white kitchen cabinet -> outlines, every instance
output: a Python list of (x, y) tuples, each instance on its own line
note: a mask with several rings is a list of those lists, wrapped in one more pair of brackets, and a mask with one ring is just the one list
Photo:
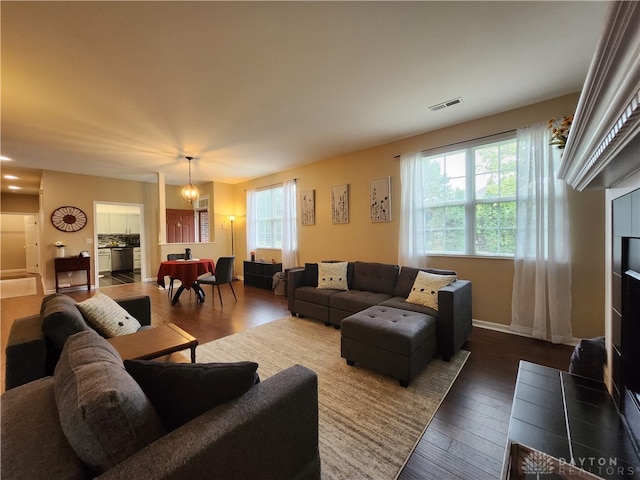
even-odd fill
[(133, 266), (134, 270), (140, 270), (141, 268), (141, 248), (139, 247), (134, 247), (133, 250)]
[(111, 249), (98, 249), (98, 265), (99, 272), (111, 272)]
[(127, 230), (126, 234), (141, 234), (140, 214), (127, 214), (126, 217)]
[(97, 213), (96, 217), (97, 229), (97, 234), (106, 234), (110, 233), (109, 220), (109, 213)]
[(109, 234), (127, 234), (127, 214), (121, 213), (109, 213)]
[(139, 234), (141, 229), (140, 222), (140, 214), (113, 213), (109, 213), (109, 234)]

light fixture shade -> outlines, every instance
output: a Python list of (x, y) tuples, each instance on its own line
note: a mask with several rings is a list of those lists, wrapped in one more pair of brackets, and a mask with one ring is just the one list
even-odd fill
[(189, 157), (184, 157), (189, 161), (188, 180), (188, 184), (182, 188), (181, 195), (185, 201), (192, 205), (199, 197), (199, 190), (191, 182), (191, 161), (194, 157)]
[(182, 198), (190, 204), (198, 200), (199, 196), (199, 191), (196, 186), (195, 186), (190, 183), (182, 188), (181, 193)]

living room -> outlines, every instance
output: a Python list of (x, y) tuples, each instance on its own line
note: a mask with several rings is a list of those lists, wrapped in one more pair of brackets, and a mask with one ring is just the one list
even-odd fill
[[(298, 263), (337, 259), (393, 263), (397, 262), (401, 211), (400, 160), (395, 157), (407, 152), (437, 148), (545, 122), (550, 118), (560, 118), (576, 111), (580, 95), (576, 89), (556, 97), (522, 104), (498, 113), (488, 113), (480, 117), (329, 157), (235, 183), (221, 181), (213, 174), (202, 184), (213, 201), (213, 242), (179, 245), (179, 250), (190, 247), (195, 257), (214, 259), (230, 253), (233, 238), (237, 273), (242, 271), (242, 261), (249, 258), (246, 237), (246, 191), (296, 179), (298, 192), (314, 190), (315, 194), (315, 224), (298, 227)], [(179, 188), (166, 184), (162, 174), (148, 182), (67, 172), (62, 161), (41, 171), (41, 196), (26, 209), (23, 198), (18, 205), (13, 195), (2, 194), (2, 213), (35, 213), (41, 216), (40, 250), (44, 291), (51, 292), (54, 287), (55, 242), (64, 240), (69, 255), (89, 250), (95, 258), (95, 201), (143, 205), (143, 278), (152, 283), (155, 279), (159, 263), (178, 246), (157, 241), (163, 237), (162, 218), (167, 192)], [(613, 197), (631, 190), (637, 183), (637, 175), (608, 191), (602, 189), (568, 190), (568, 203), (571, 222), (572, 274), (572, 326), (574, 339), (598, 337), (606, 333), (605, 313), (607, 309), (607, 235), (608, 201)], [(473, 282), (473, 316), (475, 325), (504, 332), (509, 331), (514, 269), (512, 258), (435, 255), (429, 258), (429, 267), (456, 270), (459, 277)], [(391, 222), (372, 223), (369, 218), (369, 180), (389, 177), (391, 184)], [(87, 226), (81, 232), (60, 234), (48, 220), (49, 214), (61, 205), (74, 205), (88, 214)], [(348, 184), (350, 199), (348, 224), (336, 225), (331, 222), (331, 186)], [(279, 250), (256, 250), (257, 258), (281, 260)], [(233, 233), (228, 222), (229, 214), (235, 217)], [(200, 162), (193, 165), (194, 171), (204, 167)], [(186, 175), (186, 161), (179, 165)]]

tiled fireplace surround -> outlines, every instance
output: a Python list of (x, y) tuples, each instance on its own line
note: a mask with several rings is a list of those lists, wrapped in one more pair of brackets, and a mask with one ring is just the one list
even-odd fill
[(628, 283), (632, 281), (625, 273), (628, 269), (640, 270), (637, 264), (638, 253), (630, 254), (630, 245), (637, 249), (640, 242), (640, 188), (615, 199), (612, 203), (611, 286), (611, 329), (612, 357), (611, 368), (613, 396), (625, 418), (637, 443), (640, 443), (640, 312), (637, 306), (632, 310), (630, 299), (625, 299), (629, 294)]

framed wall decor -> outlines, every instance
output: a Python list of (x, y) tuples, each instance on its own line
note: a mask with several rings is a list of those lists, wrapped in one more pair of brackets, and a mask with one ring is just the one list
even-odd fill
[(315, 225), (315, 190), (301, 191), (301, 223), (304, 227), (304, 225)]
[(54, 227), (63, 232), (76, 232), (84, 228), (87, 223), (87, 216), (82, 210), (77, 207), (71, 206), (64, 206), (56, 208), (52, 213), (51, 220)]
[(391, 222), (391, 205), (390, 176), (378, 179), (370, 180), (370, 222)]
[(332, 224), (344, 224), (349, 223), (349, 199), (348, 184), (339, 185), (331, 186), (331, 206)]

